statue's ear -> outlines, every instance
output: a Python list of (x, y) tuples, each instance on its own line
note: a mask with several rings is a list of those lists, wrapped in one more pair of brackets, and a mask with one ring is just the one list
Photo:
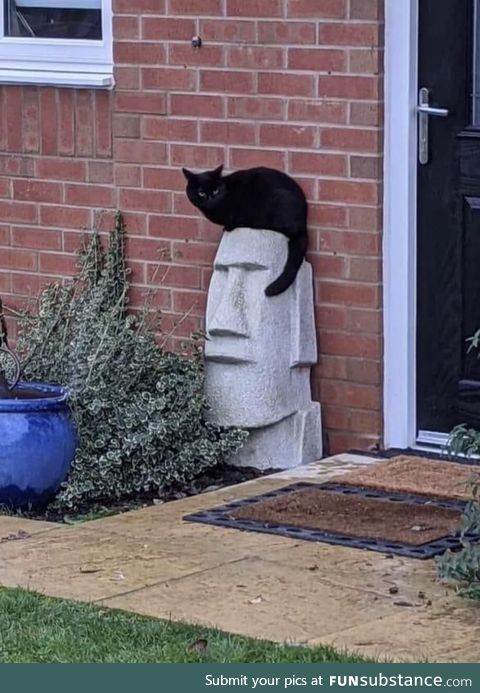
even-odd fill
[(308, 263), (303, 261), (292, 288), (291, 311), (291, 324), (290, 367), (300, 367), (311, 366), (317, 362), (317, 348), (315, 326), (313, 283), (312, 266)]
[(189, 170), (185, 168), (182, 168), (182, 171), (187, 181), (189, 181), (193, 178), (195, 174)]
[(221, 177), (224, 166), (223, 164), (221, 165), (215, 169), (214, 170), (213, 172), (216, 176)]

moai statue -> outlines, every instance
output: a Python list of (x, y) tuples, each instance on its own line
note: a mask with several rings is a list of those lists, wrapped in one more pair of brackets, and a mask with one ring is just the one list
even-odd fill
[(280, 274), (285, 264), (288, 240), (281, 234), (267, 230), (240, 228), (224, 233), (214, 263), (214, 270), (209, 290), (207, 307), (205, 355), (206, 363), (205, 391), (210, 410), (210, 419), (221, 426), (235, 426), (248, 429), (250, 437), (237, 455), (229, 461), (239, 466), (249, 466), (261, 469), (287, 469), (319, 459), (322, 455), (321, 405), (311, 400), (310, 369), (317, 359), (313, 298), (312, 267), (304, 261), (293, 284), (282, 294), (268, 298), (264, 292), (266, 286)]

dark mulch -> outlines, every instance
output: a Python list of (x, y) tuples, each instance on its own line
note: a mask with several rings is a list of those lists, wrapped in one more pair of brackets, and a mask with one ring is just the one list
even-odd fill
[(200, 475), (186, 486), (175, 485), (158, 492), (139, 493), (134, 496), (115, 500), (111, 499), (82, 504), (74, 512), (66, 513), (51, 508), (39, 509), (26, 509), (16, 512), (8, 509), (0, 510), (0, 514), (17, 515), (30, 519), (70, 524), (96, 519), (154, 505), (159, 505), (167, 502), (216, 490), (276, 472), (273, 470), (264, 472), (251, 468), (240, 468), (224, 464), (206, 471)]

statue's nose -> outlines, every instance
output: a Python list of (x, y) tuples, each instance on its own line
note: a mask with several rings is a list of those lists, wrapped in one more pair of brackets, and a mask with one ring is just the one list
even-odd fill
[(225, 337), (231, 336), (244, 338), (248, 338), (250, 335), (246, 310), (246, 299), (245, 272), (237, 268), (229, 268), (227, 284), (224, 292), (211, 321), (208, 332), (210, 336)]

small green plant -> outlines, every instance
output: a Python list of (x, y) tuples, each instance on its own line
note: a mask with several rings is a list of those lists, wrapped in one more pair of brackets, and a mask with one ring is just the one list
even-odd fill
[(83, 503), (128, 497), (142, 491), (157, 491), (169, 485), (187, 483), (202, 471), (219, 463), (238, 450), (247, 434), (236, 429), (225, 430), (207, 421), (206, 404), (202, 391), (203, 375), (202, 359), (198, 349), (190, 359), (163, 350), (155, 338), (155, 332), (148, 320), (149, 311), (148, 298), (139, 314), (134, 315), (128, 311), (129, 270), (125, 258), (123, 221), (119, 213), (107, 249), (103, 249), (98, 231), (94, 231), (80, 253), (77, 276), (67, 284), (52, 283), (41, 293), (36, 308), (23, 311), (19, 317), (19, 337), (17, 345), (25, 379), (64, 384), (70, 389), (72, 409), (78, 425), (79, 447), (68, 479), (58, 495), (54, 505), (57, 510), (73, 511)]
[[(461, 534), (463, 548), (459, 551), (454, 552), (448, 551), (437, 560), (437, 567), (440, 577), (455, 580), (461, 583), (463, 595), (480, 599), (480, 544), (471, 542), (467, 534), (480, 534), (480, 474), (472, 474), (469, 486), (472, 492), (472, 500), (468, 502), (464, 511)], [(480, 454), (480, 431), (462, 424), (455, 427), (449, 435), (448, 447), (449, 454), (471, 456)], [(468, 352), (480, 348), (480, 330), (467, 340), (469, 343)]]

